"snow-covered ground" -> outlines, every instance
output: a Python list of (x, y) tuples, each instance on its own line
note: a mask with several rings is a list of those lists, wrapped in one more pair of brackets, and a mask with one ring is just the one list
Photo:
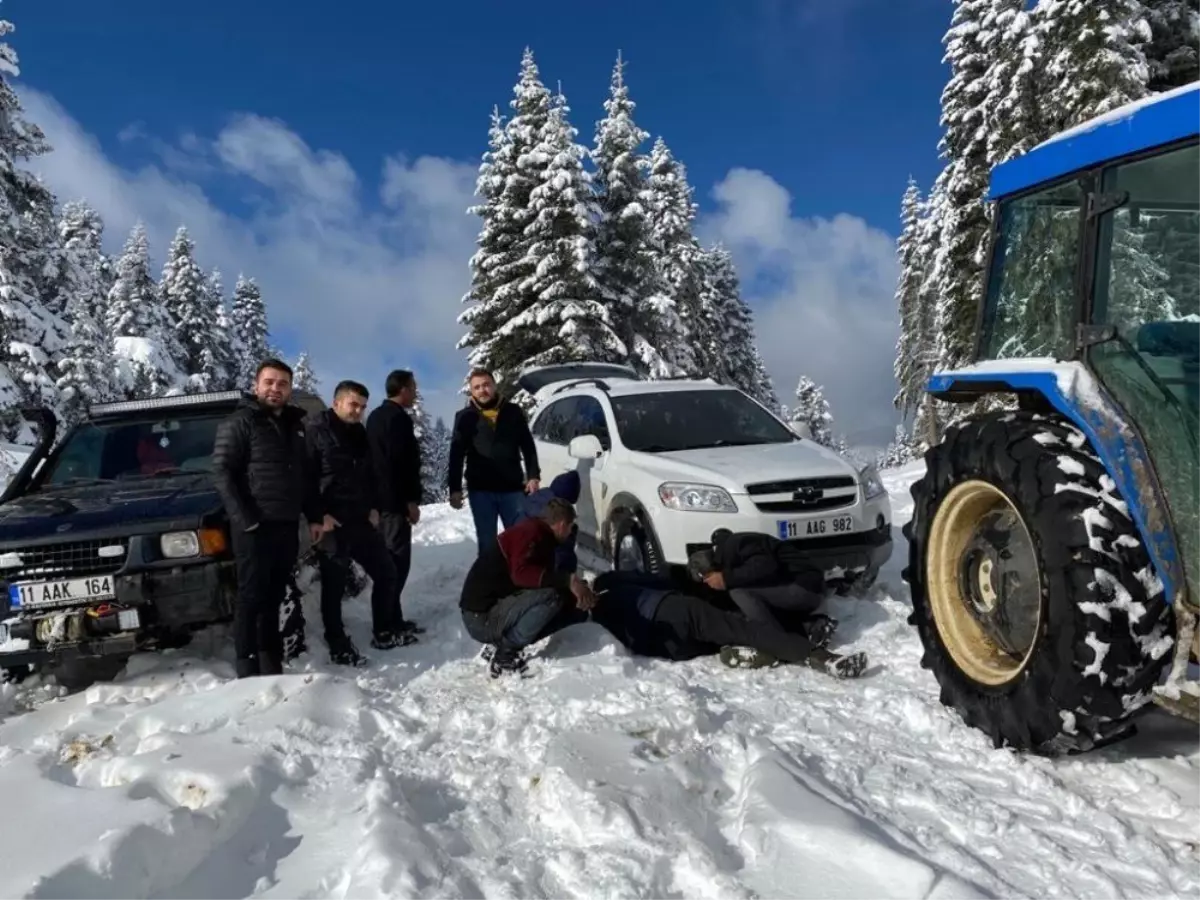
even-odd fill
[[(1195, 728), (1154, 711), (1132, 741), (1072, 760), (1052, 761), (1000, 751), (941, 706), (910, 626), (902, 581), (903, 539), (873, 598), (833, 602), (842, 643), (870, 652), (873, 670), (857, 682), (836, 682), (809, 669), (727, 670), (712, 658), (680, 665), (634, 658), (592, 624), (561, 632), (541, 647), (534, 679), (491, 682), (457, 616), (457, 587), (474, 550), (468, 514), (432, 506), (420, 524), (405, 611), (430, 627), (424, 644), (376, 656), (370, 669), (349, 673), (326, 665), (319, 635), (310, 635), (313, 653), (284, 677), (234, 681), (227, 642), (218, 632), (169, 657), (137, 657), (119, 681), (60, 699), (51, 684), (0, 687), (0, 896), (59, 897), (616, 897), (1194, 897), (1200, 890), (1200, 753)], [(907, 489), (919, 465), (885, 473), (901, 523), (911, 512)], [(346, 603), (351, 626), (365, 647), (369, 612), (365, 597)]]

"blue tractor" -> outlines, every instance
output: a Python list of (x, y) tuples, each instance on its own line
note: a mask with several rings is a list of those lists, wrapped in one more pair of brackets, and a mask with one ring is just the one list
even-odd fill
[(1200, 84), (1193, 84), (1124, 107), (1078, 126), (991, 170), (989, 201), (995, 201), (989, 266), (977, 320), (975, 361), (964, 368), (934, 373), (926, 389), (937, 400), (993, 408), (958, 421), (926, 455), (926, 474), (913, 486), (914, 515), (905, 531), (911, 550), (904, 576), (911, 588), (914, 624), (945, 704), (1002, 746), (1054, 755), (1088, 750), (1132, 733), (1134, 717), (1153, 703), (1198, 722), (1197, 617), (1200, 594), (1200, 402)]

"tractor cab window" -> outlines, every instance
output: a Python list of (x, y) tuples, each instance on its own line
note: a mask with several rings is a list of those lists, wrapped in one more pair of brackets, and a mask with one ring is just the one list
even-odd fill
[(1174, 517), (1191, 591), (1200, 590), (1200, 516), (1198, 512), (1197, 456), (1200, 409), (1200, 148), (1194, 143), (1109, 167), (1102, 175), (1100, 193), (1114, 207), (1100, 218), (1092, 306), (1094, 324), (1112, 326), (1111, 339), (1090, 348), (1087, 356), (1094, 370), (1142, 434), (1154, 462)]
[(1080, 258), (1081, 213), (1084, 195), (1081, 183), (1073, 180), (1000, 202), (999, 217), (985, 297), (980, 358), (992, 359), (1069, 356), (1074, 341), (1077, 303), (1076, 275)]

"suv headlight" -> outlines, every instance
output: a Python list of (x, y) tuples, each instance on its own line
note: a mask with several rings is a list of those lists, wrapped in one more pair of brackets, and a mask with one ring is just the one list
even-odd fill
[(726, 490), (713, 485), (671, 482), (660, 485), (658, 489), (660, 500), (666, 507), (674, 510), (719, 513), (735, 513), (739, 509), (731, 496)]
[(198, 535), (193, 531), (164, 533), (160, 537), (160, 546), (162, 554), (165, 558), (174, 559), (195, 557), (200, 554), (200, 541)]
[(859, 471), (860, 481), (864, 491), (864, 496), (865, 500), (870, 500), (883, 494), (886, 493), (886, 489), (874, 464), (868, 464)]

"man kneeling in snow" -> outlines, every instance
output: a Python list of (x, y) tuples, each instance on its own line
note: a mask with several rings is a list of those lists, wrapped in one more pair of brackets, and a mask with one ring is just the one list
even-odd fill
[(490, 663), (490, 673), (493, 678), (505, 673), (524, 673), (527, 665), (522, 652), (524, 648), (540, 639), (549, 623), (570, 603), (585, 611), (595, 603), (590, 587), (576, 575), (555, 570), (556, 551), (571, 536), (575, 521), (575, 509), (566, 501), (556, 497), (548, 501), (541, 515), (524, 519), (501, 532), (494, 546), (483, 549), (466, 576), (460, 601), (464, 627), (474, 640), (495, 646)]
[(610, 572), (597, 576), (594, 586), (598, 600), (590, 615), (635, 654), (675, 660), (686, 660), (719, 652), (722, 662), (731, 667), (778, 665), (782, 662), (805, 665), (839, 677), (858, 677), (867, 667), (867, 657), (860, 652), (841, 657), (813, 644), (805, 635), (787, 631), (777, 625), (755, 622), (736, 612), (721, 610), (699, 597), (683, 592), (674, 583), (640, 573)]

